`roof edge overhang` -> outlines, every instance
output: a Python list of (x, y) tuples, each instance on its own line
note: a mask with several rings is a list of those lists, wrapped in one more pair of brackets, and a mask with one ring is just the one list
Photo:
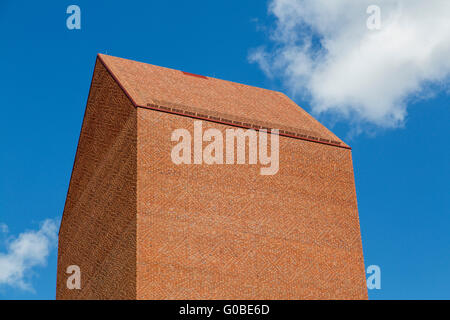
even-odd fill
[(351, 150), (352, 148), (338, 141), (318, 137), (298, 128), (289, 127), (274, 123), (263, 122), (230, 115), (187, 106), (160, 101), (154, 101), (145, 105), (141, 105), (137, 103), (108, 65), (103, 59), (100, 53), (97, 56), (98, 59), (123, 91), (128, 98), (135, 107), (173, 114), (211, 122), (247, 129), (261, 130), (265, 129), (272, 134), (271, 129), (278, 129), (278, 135), (287, 137), (331, 146)]

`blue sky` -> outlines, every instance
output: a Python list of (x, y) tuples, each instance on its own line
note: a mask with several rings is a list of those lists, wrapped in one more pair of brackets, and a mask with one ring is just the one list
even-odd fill
[[(286, 46), (285, 42), (274, 39), (272, 31), (276, 29), (277, 18), (268, 12), (268, 3), (263, 1), (130, 1), (118, 2), (96, 0), (71, 2), (61, 1), (46, 2), (6, 1), (0, 2), (0, 25), (2, 44), (0, 58), (2, 95), (0, 137), (0, 223), (8, 227), (0, 230), (0, 256), (7, 253), (9, 243), (25, 232), (40, 229), (44, 220), (61, 218), (96, 55), (103, 53), (285, 92), (306, 110), (316, 112), (328, 97), (314, 87), (311, 79), (288, 77), (285, 69), (296, 67), (285, 61), (276, 68), (264, 70), (261, 59), (249, 61), (257, 48), (263, 48), (269, 63), (277, 62), (277, 50)], [(448, 78), (443, 77), (438, 84), (427, 81), (427, 92), (400, 99), (407, 111), (398, 123), (385, 122), (384, 115), (372, 117), (372, 101), (364, 101), (367, 111), (353, 116), (353, 109), (326, 109), (324, 113), (315, 113), (321, 121), (352, 146), (364, 255), (366, 267), (373, 264), (381, 266), (382, 290), (369, 290), (370, 299), (450, 299), (450, 279), (447, 274), (450, 269), (449, 142), (448, 124), (450, 119)], [(49, 245), (50, 252), (44, 267), (38, 261), (24, 279), (33, 289), (0, 283), (0, 299), (54, 299), (56, 283), (56, 248)], [(66, 8), (73, 3), (80, 6), (82, 15), (81, 30), (67, 30), (66, 25)], [(299, 83), (311, 89), (312, 94), (302, 94), (294, 84)], [(387, 100), (386, 108), (392, 107)]]

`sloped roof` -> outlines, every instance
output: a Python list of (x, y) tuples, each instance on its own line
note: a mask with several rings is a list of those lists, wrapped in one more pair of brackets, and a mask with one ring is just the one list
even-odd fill
[(280, 135), (286, 136), (349, 148), (346, 144), (281, 92), (274, 91), (204, 76), (111, 56), (99, 54), (98, 57), (131, 100), (136, 107), (148, 108), (190, 116), (197, 118), (248, 128), (269, 128), (280, 129)]

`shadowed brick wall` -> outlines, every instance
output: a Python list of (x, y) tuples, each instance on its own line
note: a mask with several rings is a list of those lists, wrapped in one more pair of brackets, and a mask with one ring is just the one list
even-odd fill
[[(97, 61), (82, 128), (59, 236), (57, 288), (57, 299), (134, 299), (136, 295), (136, 123), (136, 109), (128, 99), (100, 62)], [(66, 288), (66, 268), (70, 265), (78, 265), (81, 269), (81, 290), (70, 290)]]

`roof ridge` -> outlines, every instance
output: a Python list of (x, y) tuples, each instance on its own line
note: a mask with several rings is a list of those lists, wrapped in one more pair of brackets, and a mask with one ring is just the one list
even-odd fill
[[(138, 107), (160, 111), (238, 127), (257, 130), (266, 129), (279, 129), (279, 135), (348, 149), (352, 149), (342, 141), (328, 129), (319, 122), (312, 116), (300, 107), (282, 92), (253, 86), (231, 81), (197, 75), (196, 78), (211, 79), (227, 83), (233, 86), (252, 88), (264, 91), (270, 94), (278, 96), (288, 104), (291, 104), (296, 107), (303, 117), (316, 124), (309, 128), (310, 130), (294, 126), (283, 125), (277, 122), (270, 121), (272, 118), (265, 116), (266, 119), (257, 120), (259, 113), (251, 113), (246, 115), (256, 116), (255, 118), (238, 115), (234, 115), (230, 113), (214, 110), (214, 106), (202, 100), (202, 107), (170, 102), (166, 100), (156, 98), (154, 94), (143, 96), (139, 86), (143, 78), (139, 77), (135, 79), (135, 84), (128, 83), (128, 75), (133, 74), (125, 65), (119, 67), (113, 64), (110, 66), (109, 58), (118, 59), (124, 63), (136, 63), (151, 67), (151, 68), (164, 69), (173, 74), (174, 71), (187, 75), (195, 75), (190, 73), (179, 70), (162, 67), (142, 62), (102, 54), (98, 54), (97, 58), (120, 87), (135, 107)], [(298, 125), (292, 121), (288, 121), (290, 125)], [(142, 69), (147, 70), (147, 66)], [(140, 71), (135, 71), (137, 75)], [(210, 110), (206, 109), (211, 106)]]

